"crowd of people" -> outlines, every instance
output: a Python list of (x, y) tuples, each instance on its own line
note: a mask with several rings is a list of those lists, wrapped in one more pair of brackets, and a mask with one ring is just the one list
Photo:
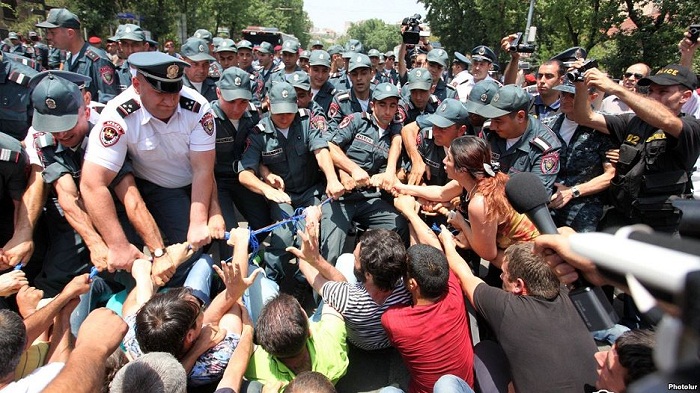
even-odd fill
[[(681, 36), (679, 61), (655, 72), (642, 62), (630, 65), (619, 82), (596, 67), (588, 68), (583, 48), (570, 48), (543, 62), (533, 74), (519, 68), (521, 53), (510, 49), (517, 35), (504, 36), (499, 49), (510, 54), (509, 63), (499, 67), (496, 52), (485, 44), (453, 56), (423, 39), (415, 46), (398, 41), (395, 50), (383, 53), (352, 38), (344, 47), (313, 40), (305, 50), (297, 40), (269, 43), (216, 37), (202, 28), (180, 45), (167, 40), (161, 52), (139, 25), (121, 24), (102, 51), (99, 37), (84, 41), (76, 13), (56, 7), (38, 24), (47, 40), (30, 31), (31, 46), (11, 32), (1, 53), (0, 162), (0, 392), (331, 392), (352, 366), (353, 353), (382, 356), (390, 350), (402, 357), (407, 380), (385, 376), (380, 392), (541, 392), (624, 391), (631, 383), (655, 371), (653, 329), (629, 300), (619, 325), (590, 333), (567, 295), (577, 267), (593, 284), (608, 285), (587, 260), (569, 252), (567, 235), (639, 223), (677, 236), (682, 213), (672, 202), (693, 196), (692, 176), (700, 151), (700, 95), (691, 64), (700, 42)], [(510, 174), (533, 172), (550, 197), (548, 208), (562, 235), (541, 234), (534, 222), (511, 206), (505, 191)], [(598, 352), (596, 343), (613, 345), (609, 351)]]

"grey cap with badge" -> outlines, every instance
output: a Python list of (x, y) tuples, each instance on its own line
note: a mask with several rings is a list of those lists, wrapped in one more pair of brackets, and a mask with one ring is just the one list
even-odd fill
[(293, 86), (286, 82), (277, 82), (272, 85), (268, 94), (270, 102), (270, 112), (273, 114), (278, 114), (295, 113), (298, 109), (296, 92)]
[(430, 63), (436, 63), (443, 67), (443, 68), (447, 66), (448, 56), (447, 52), (444, 49), (438, 48), (437, 49), (433, 49), (428, 52), (427, 57), (427, 61)]
[(303, 71), (296, 71), (291, 74), (287, 75), (287, 80), (293, 87), (303, 89), (301, 90), (309, 91), (311, 88), (311, 84), (309, 75)]
[(450, 98), (446, 98), (440, 105), (433, 114), (428, 115), (425, 119), (425, 121), (435, 126), (442, 128), (450, 127), (456, 124), (461, 125), (467, 124), (469, 114), (463, 104), (458, 100)]
[(140, 26), (133, 24), (124, 24), (120, 35), (117, 39), (118, 41), (123, 40), (128, 40), (140, 42), (144, 42), (146, 39), (145, 34)]
[(137, 69), (137, 73), (142, 74), (150, 85), (158, 91), (168, 93), (179, 93), (182, 87), (183, 83), (182, 79), (185, 67), (189, 67), (188, 63), (175, 57), (162, 52), (138, 52), (129, 56), (128, 61), (131, 66)]
[(377, 85), (372, 93), (372, 101), (378, 101), (393, 97), (394, 98), (400, 99), (400, 93), (398, 88), (394, 85), (390, 83), (385, 82)]
[(330, 62), (331, 58), (330, 54), (323, 50), (313, 50), (310, 55), (309, 60), (309, 66), (324, 66), (330, 68), (331, 64)]
[(351, 72), (356, 69), (361, 68), (371, 68), (372, 64), (368, 56), (364, 54), (353, 53), (350, 59), (348, 68), (348, 72)]
[(512, 84), (501, 87), (498, 92), (494, 96), (489, 104), (476, 109), (474, 113), (488, 119), (499, 117), (522, 110), (527, 111), (530, 103), (530, 96), (526, 91), (517, 85)]
[(218, 46), (217, 47), (214, 51), (215, 53), (226, 52), (232, 52), (236, 53), (237, 52), (237, 48), (235, 42), (231, 39), (222, 39)]
[(56, 28), (60, 27), (76, 29), (80, 29), (81, 25), (79, 18), (74, 14), (68, 10), (64, 8), (54, 8), (50, 10), (46, 21), (42, 22), (36, 24), (37, 27), (44, 28)]
[(251, 100), (252, 98), (250, 79), (250, 75), (245, 71), (237, 67), (230, 67), (223, 71), (218, 82), (216, 83), (224, 100), (228, 101), (232, 101), (236, 99), (242, 99)]
[(84, 105), (84, 101), (83, 96), (78, 86), (74, 83), (50, 73), (37, 83), (32, 92), (31, 96), (34, 109), (34, 113), (32, 123), (33, 128), (38, 131), (55, 133), (68, 131), (74, 127), (77, 123), (79, 118), (80, 110)]
[(216, 59), (210, 55), (209, 51), (209, 47), (206, 41), (195, 37), (191, 37), (181, 46), (181, 55), (188, 58), (193, 61), (215, 61)]
[(465, 107), (468, 112), (478, 114), (479, 108), (489, 104), (493, 98), (498, 92), (500, 88), (499, 84), (493, 80), (487, 79), (479, 82), (474, 85), (469, 93), (468, 100), (465, 104)]
[(423, 68), (415, 68), (408, 72), (408, 84), (407, 84), (409, 91), (416, 90), (430, 90), (432, 86), (432, 77), (429, 71)]
[(284, 52), (297, 54), (299, 53), (299, 42), (295, 40), (290, 39), (283, 42), (281, 51), (284, 53)]
[(274, 48), (271, 43), (264, 41), (262, 42), (261, 42), (257, 48), (258, 52), (266, 54), (270, 54), (274, 53)]

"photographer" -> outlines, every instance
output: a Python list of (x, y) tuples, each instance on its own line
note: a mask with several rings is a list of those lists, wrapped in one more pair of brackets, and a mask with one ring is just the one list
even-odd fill
[(401, 85), (405, 84), (407, 80), (407, 74), (408, 70), (407, 63), (413, 56), (419, 53), (429, 53), (433, 48), (427, 36), (420, 37), (421, 28), (419, 25), (421, 16), (417, 14), (410, 17), (404, 18), (401, 28), (402, 40), (399, 51), (398, 57), (399, 63), (398, 68), (399, 80)]

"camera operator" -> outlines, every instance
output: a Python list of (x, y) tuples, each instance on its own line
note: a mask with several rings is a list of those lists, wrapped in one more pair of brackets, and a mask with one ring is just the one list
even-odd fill
[[(689, 174), (700, 153), (700, 120), (682, 114), (681, 108), (690, 98), (697, 85), (697, 78), (688, 68), (672, 63), (658, 71), (656, 75), (641, 79), (638, 86), (650, 86), (647, 98), (631, 92), (613, 81), (595, 67), (583, 73), (583, 82), (575, 81), (576, 93), (574, 104), (573, 121), (611, 135), (613, 142), (620, 145), (620, 158), (616, 164), (616, 174), (611, 183), (610, 190), (614, 208), (608, 211), (601, 224), (602, 228), (640, 223), (645, 224), (660, 232), (677, 233), (680, 219), (680, 211), (672, 205), (671, 200), (684, 197), (688, 193)], [(592, 111), (586, 92), (586, 87), (595, 87), (603, 92), (616, 95), (633, 110), (634, 114), (604, 115)]]
[[(400, 85), (407, 83), (407, 74), (408, 70), (407, 63), (414, 56), (421, 53), (429, 53), (433, 48), (427, 36), (420, 36), (421, 27), (419, 25), (421, 16), (417, 14), (410, 17), (405, 18), (401, 27), (402, 41), (398, 55), (398, 70)], [(416, 35), (419, 38), (416, 40)]]

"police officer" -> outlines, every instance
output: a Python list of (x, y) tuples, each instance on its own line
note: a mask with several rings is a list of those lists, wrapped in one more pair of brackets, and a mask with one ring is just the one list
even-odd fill
[[(27, 173), (28, 163), (27, 156), (19, 141), (13, 137), (4, 133), (0, 133), (0, 175), (0, 202), (2, 207), (0, 210), (0, 244), (5, 245), (7, 241), (11, 239), (13, 235), (15, 224), (14, 216), (16, 211), (20, 208), (20, 204), (27, 184)], [(4, 255), (4, 251), (0, 251), (0, 272), (11, 266), (8, 257)]]
[(11, 136), (19, 140), (23, 140), (29, 127), (29, 115), (30, 97), (28, 85), (31, 77), (37, 74), (37, 71), (29, 67), (9, 59), (7, 54), (0, 53), (0, 132)]
[[(127, 268), (140, 253), (130, 244), (118, 224), (107, 188), (123, 165), (128, 154), (131, 160), (138, 187), (151, 214), (169, 242), (178, 243), (188, 242), (195, 251), (210, 243), (211, 237), (223, 238), (224, 223), (209, 222), (213, 185), (213, 174), (215, 155), (215, 129), (214, 116), (206, 99), (188, 87), (183, 87), (183, 72), (188, 63), (161, 52), (142, 52), (130, 55), (129, 63), (138, 70), (132, 86), (109, 103), (92, 131), (83, 167), (83, 179), (80, 184), (86, 207), (91, 217), (99, 217), (95, 224), (109, 247), (108, 264), (110, 270)], [(196, 275), (198, 271), (187, 272), (195, 263), (210, 262), (198, 252), (180, 266), (171, 281), (175, 284), (183, 282), (185, 275)], [(192, 286), (206, 296), (209, 292), (208, 272), (196, 277)], [(156, 259), (163, 257), (165, 250), (159, 248), (150, 251)]]
[(533, 172), (541, 179), (545, 187), (551, 194), (554, 189), (554, 183), (560, 168), (559, 156), (561, 147), (560, 139), (552, 131), (533, 116), (527, 113), (530, 98), (527, 92), (515, 85), (507, 85), (500, 88), (489, 104), (472, 109), (476, 114), (491, 120), (490, 131), (487, 138), (491, 148), (494, 162), (498, 161), (503, 172), (510, 174), (521, 172)]
[(249, 73), (251, 82), (251, 93), (253, 94), (252, 103), (258, 108), (260, 108), (262, 100), (264, 96), (265, 83), (258, 72), (253, 66), (253, 46), (251, 42), (247, 40), (241, 40), (236, 44), (237, 49), (238, 67)]
[(267, 83), (271, 75), (274, 71), (274, 50), (272, 45), (268, 42), (264, 41), (257, 47), (257, 55), (258, 59), (259, 67), (257, 71), (262, 79), (263, 83)]
[(311, 49), (311, 51), (318, 50), (323, 50), (324, 46), (323, 42), (321, 40), (317, 39), (314, 39), (310, 41), (309, 46)]
[(336, 128), (346, 116), (356, 112), (366, 112), (371, 113), (372, 108), (369, 104), (372, 96), (371, 83), (371, 62), (368, 56), (363, 54), (353, 54), (349, 64), (349, 76), (352, 83), (352, 88), (348, 91), (337, 92), (329, 108), (328, 117), (332, 129)]
[[(400, 95), (397, 87), (388, 83), (382, 83), (376, 87), (372, 97), (372, 112), (355, 112), (345, 117), (331, 135), (329, 145), (334, 164), (341, 172), (341, 179), (346, 190), (351, 191), (337, 202), (330, 205), (332, 212), (331, 216), (324, 213), (322, 225), (334, 226), (321, 237), (322, 252), (333, 265), (343, 248), (347, 234), (355, 222), (367, 229), (382, 228), (397, 231), (407, 243), (408, 239), (408, 227), (404, 218), (393, 208), (393, 197), (384, 191), (378, 191), (377, 187), (387, 190), (391, 189), (396, 180), (396, 172), (401, 143), (400, 134), (402, 123), (396, 121)], [(371, 185), (372, 189), (361, 189)]]
[[(218, 59), (218, 63), (221, 67), (220, 74), (225, 70), (229, 68), (237, 66), (237, 49), (234, 41), (230, 39), (226, 38), (221, 41), (214, 51), (216, 56)], [(217, 79), (221, 76), (219, 75)], [(211, 71), (210, 74), (211, 77)]]
[(267, 92), (271, 88), (271, 84), (279, 82), (289, 81), (289, 77), (296, 71), (304, 71), (296, 64), (299, 59), (299, 43), (295, 40), (290, 39), (284, 41), (282, 45), (282, 62), (283, 66), (272, 74), (266, 84), (265, 89)]
[(444, 49), (439, 48), (429, 51), (427, 57), (427, 68), (432, 77), (433, 84), (435, 87), (433, 93), (441, 102), (446, 98), (455, 98), (456, 92), (453, 86), (446, 84), (442, 77), (443, 70), (447, 67), (448, 56)]
[[(325, 122), (312, 124), (310, 110), (298, 108), (296, 92), (287, 81), (273, 84), (269, 93), (270, 105), (270, 116), (263, 117), (248, 138), (242, 159), (239, 164), (239, 181), (253, 192), (263, 195), (270, 203), (272, 221), (279, 221), (294, 214), (295, 209), (319, 204), (324, 194), (338, 198), (344, 192), (343, 187), (338, 180), (328, 149), (328, 143), (320, 134), (326, 127)], [(265, 260), (267, 277), (279, 283), (285, 276), (284, 270), (291, 257), (284, 249), (292, 244), (292, 240), (295, 233), (294, 225), (289, 224), (273, 230), (269, 245), (265, 251)], [(261, 165), (265, 165), (270, 172), (265, 182), (259, 179)], [(298, 282), (304, 283), (302, 276)]]
[(371, 69), (372, 69), (373, 76), (372, 80), (372, 84), (376, 85), (383, 82), (387, 82), (384, 77), (383, 72), (383, 67), (380, 68), (379, 63), (381, 54), (378, 50), (373, 48), (369, 50), (367, 54), (371, 61), (372, 65)]
[[(689, 175), (700, 153), (700, 120), (682, 114), (682, 106), (689, 100), (697, 86), (697, 78), (688, 68), (673, 63), (662, 68), (654, 75), (639, 80), (638, 86), (649, 87), (648, 97), (641, 96), (614, 82), (596, 68), (585, 72), (585, 83), (576, 82), (575, 109), (575, 120), (580, 124), (611, 135), (614, 143), (620, 144), (619, 160), (615, 165), (616, 173), (611, 183), (610, 190), (614, 208), (607, 212), (601, 226), (608, 227), (638, 223), (644, 223), (659, 231), (674, 233), (678, 230), (680, 213), (672, 204), (672, 200), (688, 193), (687, 186)], [(586, 86), (595, 87), (605, 93), (616, 95), (634, 111), (634, 115), (604, 115), (593, 112), (586, 98)]]
[[(234, 207), (238, 209), (248, 222), (249, 227), (256, 229), (263, 227), (271, 223), (270, 212), (266, 199), (244, 187), (239, 183), (237, 168), (243, 152), (247, 138), (259, 120), (257, 109), (249, 103), (252, 97), (249, 74), (237, 67), (231, 67), (224, 70), (221, 78), (217, 83), (217, 92), (218, 100), (211, 102), (216, 126), (216, 163), (214, 169), (217, 186), (218, 200), (227, 229), (238, 227)], [(230, 258), (232, 250), (230, 247), (221, 247), (219, 251), (222, 259)], [(261, 242), (267, 234), (258, 237)]]
[(428, 71), (422, 68), (409, 70), (407, 84), (403, 87), (409, 92), (402, 97), (403, 106), (406, 116), (404, 123), (408, 124), (415, 121), (420, 115), (433, 113), (440, 104), (438, 97), (431, 93), (432, 83), (432, 76)]
[(469, 121), (467, 135), (472, 135), (485, 138), (489, 130), (484, 128), (486, 120), (485, 118), (477, 114), (478, 108), (489, 104), (500, 88), (500, 84), (493, 80), (482, 80), (474, 85), (469, 92), (468, 101), (464, 104), (466, 109), (469, 114)]
[(299, 58), (298, 62), (299, 66), (303, 71), (309, 73), (309, 69), (310, 51), (306, 50), (302, 50), (300, 54), (299, 53)]
[[(293, 86), (297, 95), (297, 101), (298, 107), (308, 109), (311, 113), (311, 120), (312, 124), (317, 124), (326, 125), (327, 122), (325, 112), (319, 104), (313, 100), (313, 95), (311, 89), (311, 83), (309, 75), (303, 71), (296, 71), (291, 75), (289, 83)], [(321, 129), (321, 134), (328, 130)]]
[(474, 84), (474, 77), (469, 71), (469, 67), (471, 64), (471, 60), (459, 52), (454, 52), (454, 56), (452, 64), (452, 79), (449, 84), (455, 88), (457, 97), (463, 102), (466, 102), (469, 94), (469, 90)]
[[(118, 39), (119, 49), (125, 58), (128, 58), (132, 53), (136, 53), (146, 51), (146, 38), (144, 33), (140, 26), (132, 24), (125, 24)], [(131, 80), (133, 76), (128, 61), (124, 61), (120, 67), (117, 70), (120, 86), (120, 90), (122, 91), (131, 86)]]
[(9, 32), (7, 40), (10, 43), (3, 46), (3, 51), (21, 56), (24, 56), (26, 52), (25, 47), (23, 46), (19, 36), (16, 32)]
[(310, 77), (311, 91), (313, 95), (313, 100), (321, 106), (325, 114), (327, 114), (336, 91), (332, 84), (330, 83), (329, 78), (331, 56), (328, 52), (321, 50), (315, 50), (311, 52), (309, 66), (310, 64), (309, 75)]
[[(561, 93), (561, 113), (553, 123), (552, 129), (562, 140), (561, 168), (555, 184), (556, 190), (549, 205), (556, 225), (572, 227), (576, 232), (596, 232), (597, 226), (603, 215), (604, 202), (602, 198), (616, 171), (605, 155), (607, 151), (616, 147), (608, 136), (587, 127), (580, 126), (572, 120), (574, 108), (575, 85), (568, 81), (553, 88)], [(588, 91), (590, 102), (594, 101), (598, 94), (596, 90)]]
[(42, 41), (40, 36), (34, 31), (30, 31), (28, 35), (34, 49), (34, 60), (41, 65), (42, 70), (49, 69), (48, 61), (49, 51), (49, 47)]
[(65, 70), (85, 75), (91, 78), (92, 82), (88, 88), (95, 100), (104, 103), (110, 100), (119, 93), (119, 82), (113, 65), (103, 50), (91, 46), (83, 40), (81, 29), (81, 24), (77, 16), (64, 8), (55, 8), (50, 10), (46, 21), (37, 24), (36, 27), (47, 28), (47, 38), (55, 48), (70, 52), (66, 59)]
[(183, 58), (190, 66), (185, 68), (183, 80), (184, 85), (195, 90), (204, 96), (209, 102), (217, 99), (215, 79), (209, 77), (209, 70), (210, 62), (216, 60), (210, 55), (208, 44), (203, 40), (195, 37), (191, 37), (181, 46), (181, 54)]
[(385, 60), (383, 72), (389, 83), (396, 85), (399, 83), (399, 76), (397, 71), (394, 66), (396, 57), (393, 51), (387, 51), (384, 55)]

